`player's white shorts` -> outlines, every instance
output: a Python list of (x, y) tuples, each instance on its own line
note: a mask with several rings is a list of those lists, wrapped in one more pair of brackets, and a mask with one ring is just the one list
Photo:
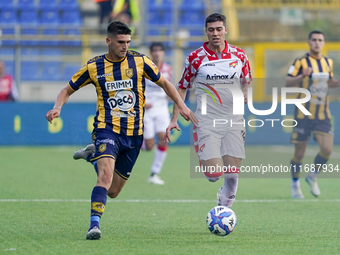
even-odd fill
[(245, 159), (245, 151), (244, 144), (246, 131), (244, 125), (236, 125), (231, 127), (230, 126), (226, 127), (221, 133), (221, 130), (216, 131), (211, 128), (199, 127), (194, 127), (193, 134), (194, 141), (195, 147), (196, 152), (200, 160), (207, 160), (215, 158), (221, 158), (226, 155), (228, 155), (237, 158)]
[(144, 119), (144, 139), (149, 139), (154, 138), (155, 134), (162, 132), (165, 133), (166, 129), (168, 126), (170, 122), (170, 116), (167, 102), (166, 104), (162, 104), (161, 106), (158, 105), (151, 108), (145, 110)]

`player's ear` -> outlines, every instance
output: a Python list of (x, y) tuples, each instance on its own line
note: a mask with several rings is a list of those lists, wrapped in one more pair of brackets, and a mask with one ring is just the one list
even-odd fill
[(226, 35), (228, 31), (228, 27), (226, 27), (225, 31)]
[(109, 46), (111, 43), (111, 38), (107, 37), (106, 40), (107, 45)]

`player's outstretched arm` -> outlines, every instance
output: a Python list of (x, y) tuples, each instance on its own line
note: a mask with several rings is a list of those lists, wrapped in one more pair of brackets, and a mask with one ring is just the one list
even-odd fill
[(58, 118), (60, 115), (61, 109), (63, 105), (67, 102), (70, 95), (74, 92), (68, 84), (67, 86), (62, 89), (59, 93), (55, 102), (53, 109), (47, 112), (46, 117), (47, 121), (48, 120), (51, 124), (54, 118)]
[(307, 67), (307, 68), (303, 70), (302, 74), (298, 75), (294, 77), (288, 76), (286, 78), (285, 86), (288, 87), (292, 87), (296, 86), (301, 82), (304, 77), (308, 76), (312, 73), (313, 69), (311, 67)]
[(184, 119), (188, 121), (191, 120), (194, 124), (198, 124), (198, 121), (196, 117), (193, 113), (185, 104), (179, 93), (177, 92), (175, 88), (166, 78), (162, 77), (161, 78), (157, 83), (160, 87), (162, 87), (166, 94), (173, 100), (174, 104), (178, 106), (178, 110), (180, 114), (184, 117)]

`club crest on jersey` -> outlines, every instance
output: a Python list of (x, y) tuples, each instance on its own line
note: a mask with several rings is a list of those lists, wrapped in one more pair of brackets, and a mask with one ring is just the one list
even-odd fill
[(205, 144), (204, 144), (200, 147), (200, 151), (203, 151), (204, 147), (205, 149)]
[(132, 78), (133, 76), (133, 69), (131, 68), (128, 69), (127, 70), (126, 68), (125, 73), (128, 78)]
[(234, 61), (234, 62), (229, 63), (229, 67), (233, 67), (234, 68), (238, 65), (238, 61)]

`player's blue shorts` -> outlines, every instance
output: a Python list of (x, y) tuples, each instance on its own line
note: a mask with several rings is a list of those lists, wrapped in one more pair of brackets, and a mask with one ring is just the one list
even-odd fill
[[(293, 129), (293, 131), (291, 137), (291, 143), (298, 143), (307, 141), (310, 138), (311, 132), (318, 134), (335, 136), (334, 135), (331, 124), (329, 119), (324, 120), (310, 119), (306, 118), (304, 119), (296, 119), (297, 123), (297, 124)], [(314, 134), (314, 138), (315, 140), (315, 136)]]
[(132, 171), (134, 165), (139, 154), (140, 150), (143, 140), (143, 135), (135, 136), (127, 136), (118, 134), (112, 131), (105, 130), (97, 130), (99, 129), (93, 131), (92, 136), (92, 140), (96, 148), (96, 150), (92, 155), (89, 161), (93, 162), (101, 158), (109, 157), (115, 159), (115, 171), (124, 179), (128, 179)]

